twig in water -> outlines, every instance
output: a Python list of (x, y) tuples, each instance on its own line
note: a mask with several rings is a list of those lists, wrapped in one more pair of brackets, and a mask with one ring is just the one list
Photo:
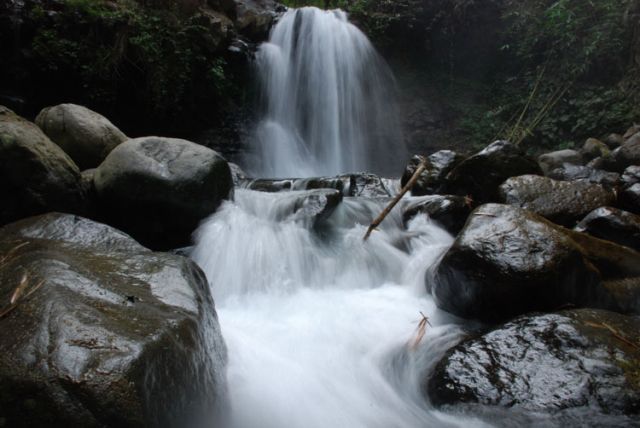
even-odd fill
[(414, 339), (410, 343), (409, 349), (412, 351), (416, 350), (421, 341), (426, 333), (426, 329), (427, 325), (431, 326), (428, 317), (421, 312), (420, 313), (422, 317), (419, 323), (416, 331), (416, 335)]
[(382, 212), (370, 225), (367, 230), (363, 238), (364, 242), (368, 239), (373, 230), (379, 226), (380, 224), (386, 217), (405, 194), (414, 186), (421, 174), (427, 167), (428, 160), (424, 157), (419, 166), (416, 170), (411, 178), (407, 183)]

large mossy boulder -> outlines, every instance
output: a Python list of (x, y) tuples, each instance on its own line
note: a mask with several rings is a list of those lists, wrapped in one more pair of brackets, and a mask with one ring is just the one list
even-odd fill
[(214, 151), (186, 140), (156, 137), (145, 137), (126, 141), (113, 150), (95, 172), (94, 183), (102, 214), (108, 222), (130, 234), (145, 245), (155, 249), (176, 248), (190, 244), (191, 235), (201, 220), (213, 213), (221, 202), (232, 194), (233, 186), (230, 170), (226, 161)]
[(579, 232), (585, 232), (593, 236), (635, 249), (636, 251), (640, 251), (640, 216), (632, 213), (615, 208), (609, 207), (601, 207), (591, 212), (582, 220), (578, 224), (574, 229)]
[(422, 162), (426, 160), (426, 167), (425, 171), (421, 173), (417, 181), (414, 185), (411, 190), (412, 195), (419, 196), (434, 194), (438, 192), (443, 183), (445, 178), (450, 171), (464, 159), (462, 155), (450, 150), (442, 150), (432, 154), (425, 158), (417, 155), (413, 156), (406, 167), (401, 179), (401, 186), (405, 186), (414, 174), (417, 169)]
[(466, 159), (457, 166), (447, 175), (444, 186), (441, 190), (445, 193), (471, 197), (475, 203), (479, 204), (489, 202), (494, 202), (498, 200), (498, 187), (507, 179), (514, 176), (529, 174), (541, 174), (541, 170), (535, 161), (526, 156), (518, 147), (508, 141), (496, 141), (478, 153)]
[(36, 116), (36, 123), (50, 139), (64, 150), (82, 170), (93, 168), (97, 167), (116, 146), (125, 141), (127, 137), (105, 117), (83, 106), (72, 104), (62, 104), (45, 108)]
[[(445, 254), (427, 281), (438, 307), (461, 317), (491, 322), (505, 319), (535, 310), (553, 310), (568, 304), (592, 307), (617, 307), (610, 295), (600, 284), (600, 273), (597, 268), (625, 271), (629, 275), (634, 275), (640, 267), (640, 256), (631, 250), (625, 251), (612, 244), (591, 243), (585, 240), (578, 242), (569, 234), (537, 215), (513, 206), (486, 203), (475, 210), (451, 247)], [(615, 267), (614, 250), (620, 251), (619, 260), (626, 260), (624, 269)]]
[(558, 224), (572, 227), (579, 220), (594, 209), (604, 206), (614, 204), (616, 200), (616, 195), (614, 191), (603, 186), (583, 181), (575, 181), (571, 182), (559, 181), (535, 175), (524, 175), (506, 180), (499, 188), (501, 202), (517, 206), (538, 214)]
[(637, 335), (640, 330), (640, 318), (625, 316), (607, 311), (584, 309), (547, 314), (522, 316), (483, 335), (463, 342), (449, 350), (437, 365), (426, 385), (426, 394), (435, 406), (475, 404), (507, 409), (511, 418), (520, 413), (529, 413), (538, 426), (557, 426), (558, 421), (565, 420), (565, 426), (635, 426), (640, 410), (640, 342)]
[(54, 213), (26, 219), (0, 228), (0, 302), (2, 314), (0, 325), (0, 418), (9, 427), (197, 427), (202, 420), (214, 421), (226, 406), (225, 379), (226, 352), (206, 278), (194, 262), (180, 256), (151, 252), (123, 233), (108, 226), (75, 216)]
[(0, 107), (0, 225), (26, 217), (51, 211), (78, 212), (82, 208), (83, 200), (80, 172), (75, 163), (34, 124), (17, 115), (5, 107)]

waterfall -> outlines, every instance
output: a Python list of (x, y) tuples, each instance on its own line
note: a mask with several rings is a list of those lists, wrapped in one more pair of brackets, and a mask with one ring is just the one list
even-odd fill
[[(463, 426), (484, 426), (479, 421), (446, 414), (429, 408), (421, 392), (421, 385), (427, 372), (461, 335), (461, 330), (450, 316), (436, 308), (424, 285), (425, 272), (451, 244), (452, 237), (424, 216), (418, 216), (405, 227), (399, 209), (390, 215), (366, 243), (362, 241), (366, 226), (383, 208), (385, 201), (357, 198), (344, 198), (331, 215), (319, 224), (315, 218), (303, 216), (302, 203), (309, 193), (304, 191), (269, 193), (238, 189), (234, 201), (225, 202), (217, 212), (203, 223), (197, 233), (197, 244), (192, 255), (206, 273), (211, 284), (223, 333), (229, 349), (228, 383), (234, 428), (411, 428)], [(408, 345), (414, 337), (422, 312), (429, 317), (431, 326), (415, 351)]]
[(302, 177), (337, 174), (346, 172), (367, 171), (385, 175), (399, 175), (406, 160), (406, 150), (402, 137), (394, 100), (394, 81), (390, 70), (363, 33), (348, 21), (345, 13), (339, 10), (325, 11), (316, 8), (309, 7), (287, 11), (272, 31), (269, 42), (262, 44), (256, 56), (264, 106), (263, 116), (255, 131), (253, 154), (249, 162), (251, 173), (264, 177)]

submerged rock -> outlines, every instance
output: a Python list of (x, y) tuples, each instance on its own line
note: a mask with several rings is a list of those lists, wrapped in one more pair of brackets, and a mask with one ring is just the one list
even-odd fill
[(342, 200), (342, 194), (339, 190), (323, 189), (318, 189), (301, 192), (297, 192), (293, 193), (293, 206), (291, 210), (293, 219), (310, 222), (313, 225), (317, 226), (323, 221), (329, 218), (338, 205)]
[(498, 188), (507, 178), (527, 174), (541, 174), (540, 168), (534, 161), (523, 154), (521, 150), (511, 143), (504, 141), (496, 141), (480, 152), (466, 159), (453, 169), (447, 176), (442, 190), (444, 193), (464, 196), (469, 195), (475, 203), (479, 204), (487, 202), (494, 202), (498, 200)]
[(155, 249), (166, 249), (179, 247), (190, 244), (191, 233), (197, 228), (200, 221), (215, 211), (222, 200), (228, 198), (234, 189), (228, 163), (214, 151), (185, 140), (156, 137), (145, 137), (126, 141), (114, 149), (95, 172), (94, 183), (103, 214), (108, 221), (136, 238), (145, 245)]
[(72, 104), (62, 104), (43, 109), (36, 118), (36, 123), (50, 139), (64, 150), (82, 170), (97, 167), (116, 146), (125, 141), (127, 137), (105, 117), (83, 106)]
[(506, 180), (500, 187), (500, 198), (502, 202), (520, 207), (538, 214), (556, 223), (568, 226), (572, 226), (585, 215), (595, 209), (604, 206), (613, 204), (617, 198), (614, 192), (599, 185), (581, 181), (565, 182), (534, 175), (524, 175)]
[[(568, 304), (596, 307), (615, 307), (613, 299), (600, 284), (600, 275), (595, 266), (605, 266), (612, 261), (606, 259), (614, 254), (614, 248), (599, 249), (598, 243), (578, 242), (559, 228), (530, 212), (509, 205), (487, 204), (478, 208), (472, 213), (460, 234), (435, 269), (433, 280), (427, 280), (437, 306), (460, 317), (489, 321), (502, 320), (534, 310), (553, 310)], [(622, 252), (619, 259), (628, 259), (629, 276), (640, 268), (640, 255)], [(588, 261), (585, 248), (593, 248)]]
[(427, 383), (426, 392), (431, 402), (437, 406), (471, 403), (508, 408), (515, 412), (527, 411), (551, 414), (573, 409), (591, 412), (606, 426), (617, 426), (618, 419), (605, 415), (640, 415), (640, 344), (637, 333), (640, 329), (640, 318), (625, 316), (601, 310), (573, 310), (550, 314), (522, 316), (479, 337), (468, 340), (452, 348), (438, 364)]
[[(70, 215), (50, 214), (23, 220), (0, 229), (0, 252), (4, 261), (0, 268), (0, 293), (3, 316), (0, 320), (0, 416), (8, 426), (87, 427), (193, 427), (203, 420), (215, 421), (226, 401), (225, 382), (226, 349), (221, 335), (207, 281), (201, 270), (190, 259), (161, 253), (152, 253), (123, 233), (108, 226)], [(18, 296), (15, 305), (11, 305), (11, 296)]]
[(457, 235), (464, 225), (471, 211), (471, 204), (464, 197), (449, 195), (430, 195), (420, 197), (412, 198), (405, 206), (403, 210), (403, 220), (405, 224), (417, 215), (422, 214), (426, 214), (429, 218), (438, 223), (446, 230), (453, 235)]
[(82, 190), (80, 172), (75, 163), (34, 124), (20, 117), (7, 108), (0, 106), (0, 201), (0, 225), (26, 217), (51, 211), (80, 212), (84, 203), (84, 196)]
[(565, 163), (577, 165), (583, 165), (584, 161), (582, 155), (575, 150), (565, 149), (566, 150), (561, 150), (544, 154), (538, 157), (538, 163), (544, 174), (546, 175), (555, 169), (561, 167)]
[[(446, 175), (465, 158), (453, 151), (447, 150), (442, 150), (432, 154), (426, 158), (427, 162), (427, 167), (411, 190), (412, 195), (417, 196), (432, 194), (438, 192), (443, 183)], [(401, 186), (405, 186), (423, 160), (422, 156), (415, 155), (411, 159), (404, 172), (401, 181)]]
[(588, 214), (574, 229), (579, 232), (585, 232), (593, 236), (620, 244), (634, 249), (640, 251), (640, 216), (616, 208), (608, 207), (601, 207)]

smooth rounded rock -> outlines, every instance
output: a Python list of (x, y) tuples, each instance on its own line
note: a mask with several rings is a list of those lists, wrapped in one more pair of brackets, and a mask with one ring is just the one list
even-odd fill
[(402, 212), (405, 225), (417, 215), (424, 214), (440, 225), (452, 235), (456, 235), (463, 227), (472, 209), (471, 202), (461, 196), (449, 195), (430, 195), (426, 196), (411, 198), (405, 205)]
[(536, 421), (545, 426), (544, 419), (565, 414), (565, 426), (584, 426), (584, 422), (570, 416), (589, 415), (588, 419), (593, 426), (626, 426), (640, 414), (640, 385), (637, 380), (640, 367), (640, 348), (636, 346), (640, 329), (640, 318), (625, 316), (606, 311), (582, 309), (546, 314), (524, 316), (496, 328), (481, 336), (467, 340), (452, 348), (437, 365), (426, 384), (426, 392), (432, 404), (437, 406), (476, 403), (482, 405), (510, 409), (510, 413), (532, 412)]
[(566, 163), (577, 165), (584, 165), (584, 160), (582, 156), (578, 151), (569, 149), (561, 150), (544, 154), (538, 157), (538, 163), (544, 174), (546, 175), (550, 172)]
[(51, 211), (80, 212), (84, 204), (84, 196), (82, 190), (80, 172), (75, 163), (34, 124), (17, 115), (7, 108), (0, 106), (0, 225), (26, 217)]
[[(487, 204), (479, 207), (471, 214), (462, 231), (436, 267), (432, 278), (428, 277), (427, 282), (437, 306), (460, 317), (492, 322), (536, 310), (553, 310), (567, 304), (582, 306), (609, 307), (614, 303), (600, 283), (600, 274), (591, 262), (586, 258), (582, 247), (555, 226), (535, 214), (512, 206), (496, 204)], [(640, 261), (638, 257), (631, 262)]]
[(419, 196), (437, 193), (442, 185), (447, 174), (465, 158), (459, 154), (450, 150), (442, 150), (432, 154), (425, 158), (415, 155), (411, 159), (406, 167), (401, 180), (401, 186), (405, 186), (414, 174), (416, 170), (422, 162), (424, 158), (427, 162), (427, 168), (420, 175), (417, 181), (411, 189), (412, 196)]
[(226, 405), (226, 354), (207, 280), (195, 263), (183, 257), (160, 253), (152, 253), (124, 234), (108, 226), (70, 215), (50, 214), (13, 223), (0, 229), (0, 254), (4, 260), (0, 267), (0, 347), (0, 416), (9, 426), (22, 427), (115, 427), (194, 428), (223, 416)]
[(94, 182), (101, 209), (108, 222), (128, 233), (145, 245), (155, 249), (166, 249), (189, 245), (191, 234), (201, 221), (214, 212), (221, 202), (232, 194), (233, 186), (230, 170), (226, 161), (212, 150), (185, 140), (156, 137), (145, 137), (126, 141), (114, 149), (95, 172)]
[(62, 104), (44, 108), (36, 118), (36, 123), (50, 139), (64, 150), (82, 170), (97, 167), (115, 147), (127, 139), (126, 135), (122, 132), (105, 117), (83, 106), (72, 104)]

